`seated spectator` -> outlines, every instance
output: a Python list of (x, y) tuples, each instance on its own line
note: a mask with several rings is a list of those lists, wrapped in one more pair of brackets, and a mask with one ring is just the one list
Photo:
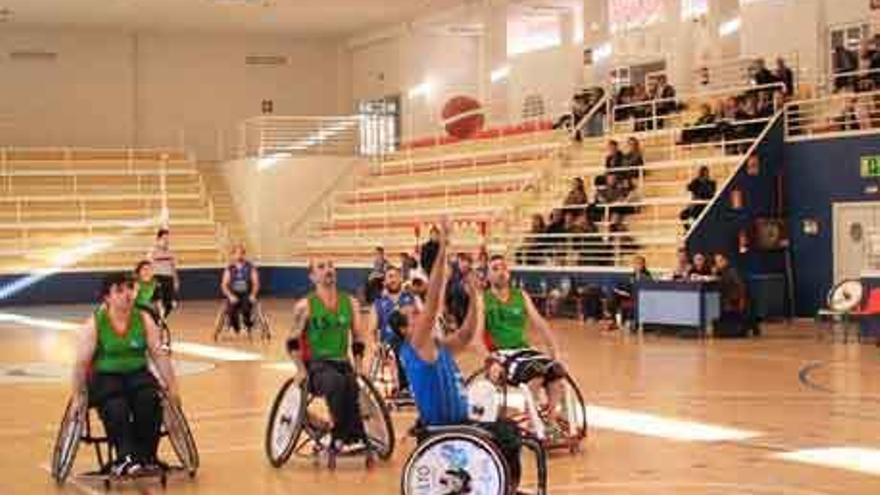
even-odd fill
[(517, 263), (523, 265), (536, 265), (541, 263), (541, 255), (544, 249), (540, 244), (544, 242), (544, 238), (534, 236), (541, 236), (546, 233), (547, 228), (542, 214), (533, 214), (531, 221), (531, 226), (529, 232), (530, 235), (525, 238), (523, 247), (519, 250)]
[(608, 302), (608, 311), (612, 316), (612, 320), (605, 329), (607, 331), (613, 331), (633, 320), (634, 312), (634, 303), (633, 299), (636, 284), (641, 281), (649, 281), (653, 280), (653, 276), (646, 266), (646, 257), (639, 255), (635, 255), (632, 261), (632, 273), (627, 281), (618, 285), (612, 292)]
[(683, 280), (687, 279), (692, 268), (687, 250), (684, 246), (677, 249), (677, 264), (672, 274), (673, 280)]
[(794, 93), (794, 78), (792, 70), (786, 66), (785, 62), (780, 56), (776, 62), (776, 69), (773, 75), (777, 81), (783, 83), (784, 87), (784, 96), (787, 98), (792, 97)]
[(565, 218), (563, 210), (556, 209), (551, 212), (548, 224), (545, 231), (547, 237), (543, 238), (542, 243), (546, 246), (545, 248), (549, 253), (549, 257), (559, 264), (564, 257), (565, 253), (563, 247), (566, 240), (566, 229)]
[(627, 139), (624, 152), (622, 156), (622, 166), (625, 170), (624, 174), (627, 178), (632, 179), (638, 178), (640, 175), (640, 169), (645, 165), (639, 140), (632, 136)]
[(611, 172), (621, 167), (623, 162), (623, 155), (620, 150), (618, 142), (615, 140), (609, 140), (607, 144), (607, 153), (605, 159), (605, 167), (606, 171)]
[(572, 178), (572, 188), (566, 197), (563, 206), (574, 206), (585, 205), (588, 203), (587, 196), (583, 179), (579, 177)]
[(767, 69), (763, 58), (760, 58), (755, 61), (753, 77), (753, 83), (758, 86), (762, 86), (772, 84), (777, 81), (773, 74)]
[(569, 217), (567, 229), (571, 235), (571, 247), (575, 254), (574, 264), (579, 265), (585, 265), (589, 263), (591, 254), (595, 253), (597, 246), (597, 241), (601, 240), (597, 237), (598, 228), (588, 215), (573, 215)]
[(712, 267), (707, 258), (703, 253), (695, 253), (693, 256), (693, 260), (692, 265), (687, 277), (690, 280), (697, 280), (711, 278), (713, 275)]
[(761, 133), (766, 124), (763, 122), (752, 122), (761, 118), (758, 112), (757, 100), (758, 96), (754, 94), (749, 94), (744, 97), (736, 115), (737, 121), (741, 121), (736, 126), (735, 133), (738, 138), (755, 138)]
[[(635, 119), (634, 130), (638, 132), (646, 130), (653, 129), (652, 122), (654, 118), (652, 106), (643, 104), (637, 105), (631, 108), (632, 117)], [(633, 93), (630, 104), (635, 104), (648, 102), (650, 98), (643, 84), (636, 84), (633, 89)]]
[(597, 192), (597, 202), (601, 204), (611, 204), (625, 201), (628, 199), (631, 189), (626, 178), (622, 178), (621, 174), (608, 173), (606, 177), (606, 183), (604, 187), (600, 188)]
[[(708, 166), (701, 166), (697, 176), (688, 184), (687, 189), (691, 194), (692, 200), (701, 202), (712, 200), (715, 196), (717, 187), (715, 181), (711, 179)], [(707, 205), (700, 203), (695, 203), (685, 208), (680, 214), (680, 219), (684, 222), (685, 232), (689, 229), (692, 222), (699, 217)]]
[(682, 144), (700, 143), (705, 142), (712, 141), (717, 133), (717, 128), (713, 125), (716, 123), (717, 117), (708, 103), (704, 103), (700, 105), (700, 115), (692, 125), (695, 129), (686, 129), (682, 131)]
[(760, 92), (757, 97), (757, 114), (759, 118), (769, 118), (773, 116), (775, 112), (774, 107), (774, 100), (773, 95), (776, 93)]

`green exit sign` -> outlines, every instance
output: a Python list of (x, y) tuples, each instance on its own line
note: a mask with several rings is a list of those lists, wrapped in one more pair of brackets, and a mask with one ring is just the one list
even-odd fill
[(866, 156), (861, 158), (861, 177), (880, 177), (880, 154), (875, 156)]

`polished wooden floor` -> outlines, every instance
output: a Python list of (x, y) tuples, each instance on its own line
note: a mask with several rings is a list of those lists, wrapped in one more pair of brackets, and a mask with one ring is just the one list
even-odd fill
[[(553, 456), (550, 467), (550, 494), (695, 495), (773, 494), (786, 495), (853, 494), (880, 494), (880, 350), (872, 346), (817, 341), (814, 325), (770, 326), (762, 339), (743, 341), (690, 341), (649, 336), (644, 338), (601, 335), (596, 326), (562, 320), (555, 322), (565, 353), (565, 360), (588, 397), (593, 424), (582, 454)], [(335, 473), (315, 468), (308, 461), (296, 460), (279, 470), (269, 466), (261, 446), (270, 402), (288, 372), (273, 364), (285, 361), (280, 337), (267, 344), (228, 341), (216, 345), (210, 339), (217, 303), (191, 303), (171, 319), (176, 341), (222, 346), (256, 354), (251, 361), (229, 361), (227, 357), (176, 352), (175, 359), (209, 365), (181, 379), (184, 404), (202, 456), (202, 467), (195, 480), (172, 478), (166, 491), (170, 494), (272, 494), (313, 493), (390, 495), (398, 493), (400, 467), (414, 443), (402, 437), (392, 461), (368, 473), (359, 462), (343, 462)], [(57, 320), (76, 322), (87, 317), (88, 306), (5, 308), (0, 314), (0, 494), (69, 493), (101, 493), (104, 488), (77, 479), (58, 489), (50, 479), (46, 468), (58, 421), (69, 392), (64, 366), (72, 361), (72, 331), (42, 328)], [(290, 301), (266, 301), (277, 334), (289, 327)], [(808, 449), (824, 449), (815, 464), (785, 458)], [(143, 484), (128, 488), (113, 488), (113, 492), (162, 493), (157, 485)], [(395, 415), (399, 438), (414, 419), (410, 412)], [(75, 470), (92, 468), (93, 454), (82, 448)], [(7, 313), (30, 316), (34, 320), (12, 320)], [(710, 427), (709, 436), (688, 435)]]

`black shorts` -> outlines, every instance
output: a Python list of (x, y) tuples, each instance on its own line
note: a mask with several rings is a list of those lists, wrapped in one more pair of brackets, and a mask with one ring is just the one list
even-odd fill
[(526, 348), (525, 349), (503, 350), (493, 352), (493, 359), (497, 360), (506, 370), (506, 378), (509, 384), (516, 385), (529, 382), (537, 378), (542, 378), (545, 384), (558, 380), (567, 375), (561, 364), (548, 356), (534, 349)]

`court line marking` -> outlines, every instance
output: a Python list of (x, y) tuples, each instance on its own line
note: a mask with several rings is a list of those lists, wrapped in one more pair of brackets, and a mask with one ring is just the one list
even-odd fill
[(773, 458), (825, 467), (841, 469), (880, 477), (880, 449), (849, 446), (802, 449), (773, 455)]

